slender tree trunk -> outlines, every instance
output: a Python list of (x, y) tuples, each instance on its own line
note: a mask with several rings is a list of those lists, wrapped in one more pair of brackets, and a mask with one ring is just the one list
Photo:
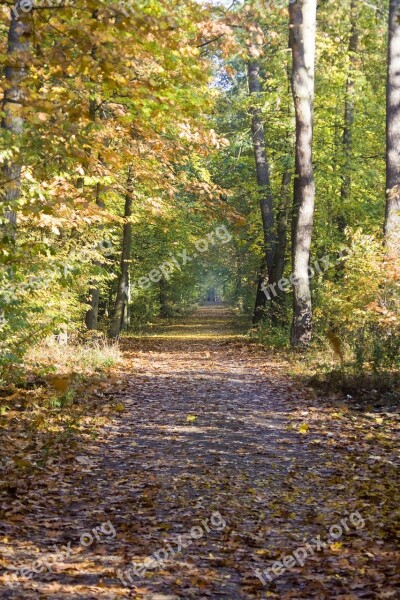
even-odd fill
[[(89, 331), (94, 331), (98, 329), (98, 317), (100, 302), (100, 290), (97, 282), (93, 281), (89, 291), (89, 305), (90, 307), (87, 311), (85, 317), (85, 322), (86, 326)], [(89, 106), (89, 115), (91, 120), (95, 123), (98, 112), (101, 120), (107, 119), (107, 106), (104, 102), (99, 109), (95, 100), (91, 98)], [(96, 189), (96, 203), (99, 208), (105, 209), (105, 204), (102, 198), (102, 185), (97, 182)], [(94, 265), (101, 268), (102, 264), (100, 261), (94, 261)], [(99, 153), (98, 159), (100, 163), (104, 163), (101, 156)]]
[(281, 200), (277, 218), (277, 233), (275, 257), (272, 276), (273, 282), (279, 282), (283, 277), (285, 262), (285, 258), (287, 242), (288, 217), (290, 198), (290, 186), (292, 179), (292, 173), (289, 169), (283, 172), (281, 192)]
[[(274, 215), (273, 208), (273, 197), (271, 189), (270, 172), (268, 162), (264, 126), (260, 109), (255, 102), (251, 110), (252, 114), (252, 122), (251, 127), (256, 169), (256, 175), (260, 196), (260, 205), (263, 228), (264, 247), (265, 255), (259, 274), (258, 284), (253, 321), (254, 324), (258, 323), (264, 316), (264, 310), (266, 302), (266, 296), (262, 290), (262, 284), (271, 280), (274, 261), (275, 247)], [(257, 61), (251, 60), (248, 64), (248, 82), (250, 95), (257, 98), (261, 94), (262, 88), (259, 73), (259, 65)]]
[(296, 347), (305, 347), (310, 343), (312, 335), (312, 304), (310, 282), (308, 272), (313, 225), (315, 193), (312, 158), (313, 134), (314, 74), (315, 66), (316, 12), (316, 0), (297, 0), (289, 5), (290, 21), (290, 44), (292, 51), (293, 68), (292, 75), (292, 88), (296, 120), (296, 137), (295, 152), (296, 174), (294, 186), (294, 206), (292, 230), (292, 265), (294, 280), (294, 311), (292, 329), (292, 344)]
[[(341, 188), (341, 204), (342, 210), (345, 210), (346, 204), (350, 198), (351, 184), (352, 148), (352, 139), (354, 120), (355, 77), (358, 47), (358, 30), (357, 26), (358, 18), (358, 0), (351, 0), (350, 12), (351, 28), (349, 47), (349, 63), (346, 86), (343, 139), (344, 163), (344, 169)], [(340, 230), (344, 231), (347, 223), (343, 214), (338, 221)]]
[(161, 318), (167, 318), (169, 315), (169, 313), (167, 301), (167, 296), (166, 292), (167, 284), (166, 280), (163, 276), (159, 283), (159, 301), (160, 307), (159, 314)]
[[(93, 281), (89, 291), (90, 298), (89, 303), (90, 307), (87, 311), (85, 317), (85, 322), (86, 326), (89, 331), (94, 331), (98, 329), (98, 316), (100, 301), (100, 290), (96, 281)], [(105, 205), (101, 197), (101, 185), (99, 182), (96, 187), (96, 204), (101, 208), (105, 208)], [(101, 267), (102, 263), (96, 260), (94, 263), (96, 267)]]
[[(23, 107), (26, 97), (24, 84), (28, 71), (28, 54), (30, 50), (32, 30), (32, 16), (22, 10), (23, 0), (16, 0), (11, 10), (8, 35), (7, 64), (5, 71), (6, 85), (2, 104), (3, 118), (0, 126), (10, 133), (12, 137), (20, 135), (23, 131), (24, 124)], [(6, 182), (3, 200), (3, 214), (9, 224), (3, 231), (7, 237), (14, 238), (16, 233), (17, 216), (15, 210), (15, 202), (20, 197), (21, 183), (21, 163), (12, 160), (4, 166), (4, 177)], [(11, 144), (15, 145), (10, 139)]]
[(269, 280), (267, 267), (264, 261), (258, 274), (257, 289), (253, 319), (253, 325), (257, 325), (259, 323), (264, 319), (265, 315), (265, 309), (267, 301), (267, 298), (262, 288), (264, 287)]
[[(268, 163), (265, 136), (265, 131), (260, 108), (256, 104), (252, 109), (252, 136), (256, 168), (257, 183), (259, 187), (260, 197), (260, 206), (262, 219), (267, 269), (271, 274), (274, 260), (275, 244), (274, 224), (273, 197), (271, 189), (270, 175), (270, 171)], [(250, 94), (258, 97), (262, 92), (259, 71), (259, 64), (254, 60), (248, 63), (248, 77)]]
[[(93, 281), (89, 291), (89, 308), (85, 316), (85, 323), (88, 330), (92, 331), (98, 329), (98, 318), (100, 302), (100, 290), (97, 282)], [(102, 102), (99, 107), (95, 98), (91, 98), (89, 102), (89, 117), (94, 123), (99, 115), (100, 120), (105, 120), (108, 118), (107, 111), (107, 102)], [(97, 183), (96, 188), (96, 203), (98, 207), (104, 209), (105, 205), (102, 199), (102, 187), (100, 183)], [(98, 48), (96, 44), (92, 46), (91, 53), (92, 58), (96, 59)], [(99, 14), (99, 10), (93, 10), (92, 15), (93, 19), (97, 21)], [(96, 260), (93, 264), (97, 267), (101, 267), (102, 263)], [(104, 164), (101, 156), (99, 153), (98, 158), (99, 162)], [(108, 145), (108, 140), (105, 140), (105, 144)]]
[(386, 178), (386, 201), (385, 234), (387, 245), (390, 251), (398, 254), (400, 246), (400, 0), (390, 0), (389, 15), (388, 73), (387, 80), (387, 121)]
[(121, 270), (118, 282), (117, 294), (113, 319), (110, 330), (110, 337), (115, 339), (119, 337), (124, 323), (125, 315), (129, 314), (128, 308), (130, 297), (130, 282), (129, 271), (131, 250), (132, 232), (132, 226), (130, 219), (132, 214), (133, 192), (133, 180), (131, 168), (128, 168), (127, 187), (125, 202), (125, 208), (124, 213), (125, 221), (123, 231), (121, 265)]
[[(85, 317), (85, 322), (86, 326), (89, 331), (97, 331), (98, 327), (98, 316), (100, 301), (100, 290), (97, 286), (89, 288), (89, 293), (90, 297), (89, 304), (90, 307), (87, 311)], [(94, 286), (95, 284), (98, 282), (94, 282)]]

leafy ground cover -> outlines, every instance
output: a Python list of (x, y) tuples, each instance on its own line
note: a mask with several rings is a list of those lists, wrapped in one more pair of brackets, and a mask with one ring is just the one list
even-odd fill
[(397, 598), (400, 580), (399, 563), (400, 512), (398, 507), (400, 418), (397, 412), (356, 410), (344, 397), (325, 398), (288, 376), (289, 362), (249, 342), (233, 311), (220, 307), (202, 309), (191, 317), (149, 332), (147, 336), (125, 338), (122, 342), (123, 361), (99, 381), (78, 392), (68, 407), (54, 407), (39, 425), (26, 427), (31, 408), (18, 407), (1, 415), (0, 562), (3, 598), (90, 599), (132, 598), (150, 600), (194, 599), (335, 598)]

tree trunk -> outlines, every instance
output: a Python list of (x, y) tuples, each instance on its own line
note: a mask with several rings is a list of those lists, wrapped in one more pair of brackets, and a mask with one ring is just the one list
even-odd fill
[(162, 277), (159, 283), (159, 301), (160, 307), (159, 314), (161, 318), (166, 318), (170, 316), (168, 307), (166, 290), (167, 286), (167, 282), (165, 278), (163, 277)]
[[(90, 299), (88, 303), (90, 307), (87, 311), (85, 317), (85, 322), (86, 326), (89, 331), (94, 331), (98, 329), (98, 317), (100, 301), (100, 290), (96, 281), (93, 281), (89, 291), (89, 295)], [(98, 111), (101, 120), (105, 120), (107, 117), (107, 106), (104, 102), (99, 109), (94, 99), (91, 98), (89, 106), (89, 115), (91, 120), (95, 123)], [(100, 183), (97, 183), (96, 188), (96, 203), (99, 208), (105, 209), (105, 204), (102, 199), (102, 187)], [(94, 261), (94, 265), (101, 268), (102, 264), (100, 261)], [(98, 157), (99, 163), (104, 163), (101, 156), (99, 153)], [(82, 188), (83, 186), (83, 180), (82, 182)]]
[(386, 201), (385, 234), (387, 245), (390, 251), (398, 254), (400, 246), (400, 21), (400, 0), (390, 0), (389, 15), (388, 73), (387, 80), (387, 121), (386, 176)]
[(292, 51), (293, 68), (292, 75), (292, 90), (294, 102), (296, 121), (295, 165), (296, 174), (294, 188), (294, 205), (292, 229), (292, 263), (294, 282), (294, 311), (292, 329), (292, 344), (296, 347), (305, 347), (310, 343), (312, 335), (312, 304), (310, 283), (308, 269), (309, 265), (314, 213), (315, 191), (312, 158), (315, 51), (316, 27), (316, 0), (297, 0), (289, 5), (290, 21), (290, 44)]
[[(291, 185), (293, 174), (293, 168), (290, 166), (294, 148), (294, 136), (289, 132), (286, 141), (286, 166), (283, 173), (279, 205), (277, 217), (277, 234), (275, 255), (272, 279), (273, 282), (278, 283), (283, 279), (286, 255), (288, 225), (291, 195)], [(277, 296), (272, 295), (271, 302), (271, 319), (273, 323), (287, 324), (287, 319), (285, 307), (286, 294), (278, 286), (276, 289)], [(290, 92), (291, 86), (291, 66), (287, 60), (286, 69), (288, 88), (288, 92)], [(288, 102), (288, 118), (292, 119), (292, 107)]]
[[(346, 204), (350, 197), (351, 182), (352, 144), (352, 137), (354, 121), (355, 74), (358, 48), (358, 32), (357, 25), (358, 19), (357, 0), (351, 0), (350, 12), (351, 28), (349, 47), (349, 65), (346, 84), (343, 139), (344, 163), (344, 169), (341, 188), (341, 207), (345, 212)], [(338, 218), (338, 224), (341, 231), (344, 231), (347, 223), (343, 215)]]
[[(256, 168), (257, 183), (259, 187), (260, 199), (260, 206), (263, 226), (263, 230), (266, 258), (268, 273), (272, 273), (275, 248), (274, 223), (273, 200), (270, 178), (270, 173), (267, 156), (264, 126), (260, 109), (256, 104), (252, 109), (252, 136)], [(259, 74), (259, 64), (255, 61), (248, 62), (248, 72), (249, 88), (250, 94), (258, 97), (262, 92)]]
[[(252, 125), (251, 123), (253, 146), (255, 159), (257, 183), (259, 187), (261, 215), (262, 219), (265, 257), (259, 273), (257, 293), (253, 321), (254, 325), (263, 319), (266, 300), (266, 296), (262, 290), (262, 286), (265, 281), (270, 281), (274, 264), (275, 244), (273, 197), (271, 189), (270, 174), (267, 155), (264, 126), (260, 109), (255, 102), (251, 110), (252, 116)], [(259, 73), (259, 66), (257, 61), (251, 60), (248, 64), (248, 77), (249, 91), (251, 96), (259, 97), (262, 91)]]
[(272, 323), (276, 325), (280, 323), (282, 324), (287, 323), (285, 307), (285, 302), (286, 294), (278, 285), (283, 278), (285, 263), (287, 240), (288, 218), (290, 199), (290, 185), (292, 178), (292, 173), (289, 169), (283, 173), (280, 200), (280, 205), (278, 209), (277, 219), (276, 246), (272, 275), (269, 279), (270, 286), (269, 289), (269, 300), (270, 306), (269, 315)]
[[(93, 281), (89, 291), (89, 303), (90, 307), (86, 313), (85, 318), (85, 323), (88, 330), (91, 331), (98, 329), (98, 317), (100, 301), (100, 290), (96, 281)], [(107, 103), (103, 102), (98, 106), (96, 98), (91, 98), (89, 102), (89, 118), (95, 123), (98, 114), (101, 121), (107, 119)], [(101, 197), (101, 184), (97, 182), (96, 189), (96, 203), (100, 208), (104, 209), (105, 205)], [(96, 44), (92, 46), (91, 53), (92, 58), (96, 59), (98, 48)], [(95, 9), (92, 13), (92, 18), (97, 21), (98, 19), (99, 11)], [(101, 268), (102, 264), (100, 261), (94, 261), (94, 265)], [(101, 156), (99, 153), (98, 157), (99, 163), (104, 163)], [(104, 144), (108, 145), (108, 140), (106, 140)]]
[(258, 274), (257, 289), (253, 319), (253, 325), (257, 325), (264, 319), (266, 310), (267, 297), (262, 288), (265, 287), (269, 280), (267, 266), (265, 261), (263, 263)]
[[(27, 76), (28, 69), (27, 62), (32, 32), (32, 16), (23, 11), (21, 7), (23, 0), (16, 0), (11, 10), (7, 53), (8, 63), (5, 70), (6, 85), (2, 104), (3, 118), (0, 126), (9, 132), (13, 138), (23, 132), (24, 123), (23, 106), (26, 96), (23, 83)], [(21, 163), (12, 161), (5, 165), (4, 172), (6, 183), (3, 199), (4, 207), (3, 214), (9, 225), (4, 228), (5, 235), (11, 239), (15, 237), (17, 219), (15, 209), (15, 203), (20, 196), (21, 182)], [(10, 145), (16, 145), (12, 142), (10, 137)]]
[(118, 282), (117, 294), (113, 319), (110, 331), (110, 337), (115, 339), (119, 337), (124, 324), (125, 315), (129, 314), (128, 306), (130, 299), (130, 282), (129, 271), (131, 250), (132, 232), (132, 226), (130, 219), (132, 214), (133, 192), (133, 180), (131, 168), (128, 168), (127, 189), (125, 200), (125, 208), (124, 213), (125, 221), (123, 231), (121, 265), (121, 270)]
[[(98, 316), (100, 301), (100, 290), (96, 281), (93, 281), (89, 291), (90, 299), (89, 303), (90, 307), (87, 311), (85, 317), (85, 322), (86, 326), (89, 331), (94, 331), (98, 329)], [(105, 205), (101, 198), (101, 186), (99, 182), (96, 187), (96, 204), (101, 208), (105, 208)], [(101, 267), (102, 263), (96, 260), (94, 263), (96, 267)]]
[(283, 174), (281, 192), (281, 200), (277, 218), (277, 232), (276, 247), (273, 270), (272, 277), (273, 282), (278, 282), (283, 278), (287, 240), (288, 218), (289, 204), (290, 184), (292, 180), (292, 173), (290, 170), (286, 170)]

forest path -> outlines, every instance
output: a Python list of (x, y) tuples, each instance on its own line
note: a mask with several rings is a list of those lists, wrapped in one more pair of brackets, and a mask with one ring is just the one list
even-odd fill
[[(377, 427), (366, 418), (354, 423), (353, 417), (318, 401), (309, 390), (300, 388), (284, 374), (288, 367), (239, 335), (233, 312), (221, 307), (202, 309), (192, 317), (147, 336), (122, 340), (126, 362), (110, 398), (119, 413), (104, 425), (99, 423), (96, 436), (86, 435), (42, 473), (34, 475), (12, 509), (0, 542), (3, 567), (21, 569), (12, 588), (3, 577), (2, 598), (77, 599), (109, 600), (128, 597), (140, 600), (306, 598), (339, 599), (396, 597), (396, 562), (400, 559), (388, 537), (382, 493), (385, 479), (395, 481), (389, 448), (377, 448), (375, 438), (367, 446), (359, 439)], [(266, 585), (256, 576), (273, 565), (276, 571), (264, 576)], [(274, 564), (286, 557), (287, 570)], [(156, 552), (159, 561), (149, 564), (149, 557)], [(42, 561), (33, 566), (42, 573), (31, 572), (33, 561)], [(379, 466), (370, 456), (379, 454)]]

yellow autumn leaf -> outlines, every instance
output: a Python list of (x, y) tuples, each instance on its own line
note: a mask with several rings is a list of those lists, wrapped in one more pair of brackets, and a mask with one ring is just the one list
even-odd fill
[(32, 467), (32, 465), (29, 461), (22, 459), (17, 458), (13, 458), (13, 461), (15, 465), (19, 468), (23, 469), (27, 468)]
[(334, 543), (330, 544), (330, 550), (335, 552), (335, 551), (337, 552), (341, 550), (343, 546), (343, 543), (339, 542), (332, 542)]
[(307, 423), (303, 423), (299, 428), (299, 433), (303, 434), (307, 434), (309, 431), (309, 425)]

